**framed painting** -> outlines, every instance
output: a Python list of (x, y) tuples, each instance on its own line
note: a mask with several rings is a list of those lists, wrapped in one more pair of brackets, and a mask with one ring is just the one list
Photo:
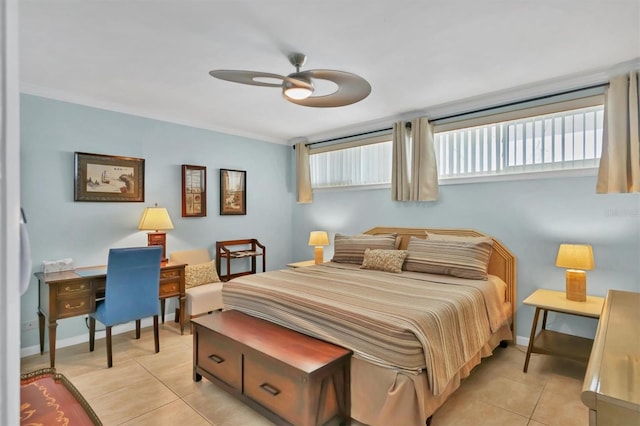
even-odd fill
[(206, 194), (206, 167), (202, 166), (186, 165), (182, 165), (182, 217), (205, 217), (207, 201)]
[(224, 169), (220, 169), (220, 215), (246, 215), (246, 171)]
[(113, 202), (144, 202), (145, 198), (144, 175), (145, 160), (138, 158), (75, 152), (74, 201)]

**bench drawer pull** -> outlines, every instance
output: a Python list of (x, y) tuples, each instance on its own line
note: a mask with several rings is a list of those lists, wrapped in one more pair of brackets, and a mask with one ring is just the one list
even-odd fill
[(219, 364), (225, 361), (224, 359), (214, 354), (213, 354), (208, 357), (208, 358), (218, 364)]
[(277, 396), (280, 392), (278, 389), (266, 383), (264, 383), (259, 387), (273, 396)]

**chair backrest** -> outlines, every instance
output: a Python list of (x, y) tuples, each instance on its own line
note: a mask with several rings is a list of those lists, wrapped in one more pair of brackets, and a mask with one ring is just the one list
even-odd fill
[(152, 246), (148, 247), (139, 247), (110, 249), (108, 260), (104, 307), (105, 325), (119, 324), (159, 314), (159, 288), (160, 268), (162, 253), (162, 246)]

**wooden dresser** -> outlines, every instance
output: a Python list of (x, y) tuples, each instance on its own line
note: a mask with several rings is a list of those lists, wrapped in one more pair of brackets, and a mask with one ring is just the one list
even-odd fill
[(607, 295), (599, 323), (583, 385), (581, 399), (589, 408), (589, 426), (630, 425), (640, 425), (640, 293), (610, 290)]
[(351, 351), (310, 337), (272, 323), (235, 311), (223, 311), (193, 319), (194, 331), (193, 358), (193, 380), (198, 381), (204, 376), (264, 415), (277, 424), (288, 424), (304, 426), (322, 425), (330, 421), (348, 422), (350, 415), (350, 363)]

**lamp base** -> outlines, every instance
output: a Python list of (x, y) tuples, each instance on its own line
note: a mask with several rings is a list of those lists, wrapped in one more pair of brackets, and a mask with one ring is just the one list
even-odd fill
[(320, 264), (324, 263), (323, 248), (322, 246), (316, 246), (314, 249), (314, 258), (315, 264)]
[(162, 232), (150, 232), (146, 235), (148, 235), (148, 246), (153, 246), (157, 245), (162, 246), (162, 262), (167, 262), (166, 253), (166, 233)]
[(566, 270), (566, 298), (571, 301), (586, 302), (586, 272), (579, 270)]

